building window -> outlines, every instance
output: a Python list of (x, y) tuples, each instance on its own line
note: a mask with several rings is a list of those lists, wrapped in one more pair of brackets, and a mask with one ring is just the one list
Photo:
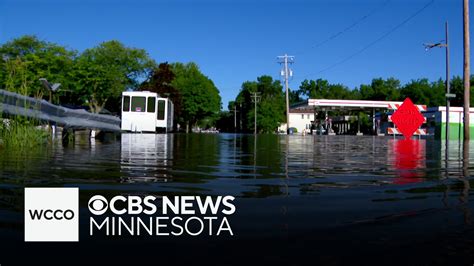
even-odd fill
[(307, 114), (307, 119), (310, 119), (310, 114)]
[(158, 106), (157, 119), (160, 120), (164, 120), (165, 116), (165, 100), (158, 100)]
[(304, 114), (303, 115), (302, 113), (301, 118), (304, 119)]
[(132, 97), (131, 106), (132, 113), (133, 112), (145, 112), (145, 107), (146, 97), (134, 97), (136, 96)]
[(147, 104), (147, 112), (152, 113), (156, 112), (155, 111), (156, 99), (155, 97), (148, 97)]
[(129, 112), (130, 110), (130, 96), (124, 96), (123, 99), (123, 111), (125, 112)]

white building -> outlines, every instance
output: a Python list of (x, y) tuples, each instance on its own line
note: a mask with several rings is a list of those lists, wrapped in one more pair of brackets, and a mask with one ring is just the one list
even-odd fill
[[(289, 117), (290, 123), (290, 128), (296, 128), (296, 132), (294, 133), (302, 133), (305, 129), (308, 134), (310, 132), (311, 126), (314, 121), (314, 108), (297, 109), (295, 107), (294, 109), (290, 109), (290, 113)], [(282, 123), (278, 129), (279, 132), (286, 132), (286, 123)]]
[(159, 130), (163, 130), (167, 132), (171, 131), (173, 126), (173, 119), (174, 107), (172, 102), (167, 98), (162, 98), (156, 93), (145, 91), (130, 91), (122, 93), (122, 115), (121, 128), (123, 131), (138, 132), (155, 132)]

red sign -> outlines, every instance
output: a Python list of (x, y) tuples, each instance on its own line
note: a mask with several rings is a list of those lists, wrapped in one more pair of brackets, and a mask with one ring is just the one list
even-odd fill
[(423, 116), (418, 109), (412, 102), (409, 98), (406, 98), (403, 103), (393, 114), (391, 118), (393, 122), (402, 133), (406, 139), (410, 139), (416, 130), (423, 124), (424, 120)]

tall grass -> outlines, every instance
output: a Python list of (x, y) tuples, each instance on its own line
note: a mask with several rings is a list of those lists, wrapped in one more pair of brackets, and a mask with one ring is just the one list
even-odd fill
[(18, 117), (13, 119), (7, 120), (3, 120), (0, 124), (0, 147), (10, 148), (31, 149), (49, 143), (51, 139), (51, 134), (48, 130), (42, 129), (37, 127), (37, 124), (32, 120)]
[[(51, 141), (51, 135), (50, 131), (38, 127), (40, 124), (37, 119), (29, 118), (18, 116), (7, 119), (1, 119), (6, 117), (2, 112), (2, 107), (0, 102), (0, 148), (14, 148), (9, 150), (29, 151), (33, 148), (42, 146)], [(42, 90), (37, 90), (35, 93), (32, 89), (32, 82), (28, 76), (28, 62), (24, 61), (19, 57), (5, 61), (6, 78), (4, 85), (6, 90), (26, 96), (30, 96), (32, 93), (38, 99), (42, 99)], [(28, 109), (25, 100), (25, 106), (17, 107)]]
[[(7, 117), (2, 114), (2, 107), (0, 102), (0, 148), (13, 148), (13, 150), (24, 151), (47, 144), (51, 139), (51, 133), (47, 130), (42, 129), (38, 127), (39, 122), (35, 119), (17, 116), (9, 119), (1, 119)], [(24, 61), (19, 57), (5, 61), (6, 78), (4, 85), (6, 90), (26, 96), (30, 96), (33, 92), (31, 89), (32, 82), (28, 76), (28, 62)], [(41, 99), (42, 97), (42, 93), (34, 93), (36, 98)], [(28, 109), (28, 106), (18, 107), (19, 108), (24, 108)]]

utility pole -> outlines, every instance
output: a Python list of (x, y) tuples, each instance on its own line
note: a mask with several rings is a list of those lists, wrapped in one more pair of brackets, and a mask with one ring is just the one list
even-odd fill
[(449, 125), (450, 103), (450, 99), (456, 97), (456, 95), (450, 93), (450, 77), (449, 54), (449, 44), (448, 27), (448, 23), (446, 20), (445, 27), (445, 43), (428, 44), (424, 44), (426, 50), (428, 50), (432, 48), (437, 47), (441, 48), (444, 47), (446, 52), (446, 80), (445, 84), (446, 88), (446, 95), (445, 93), (446, 101), (446, 120), (445, 133), (446, 131), (445, 140), (445, 144), (447, 148), (449, 145)]
[(254, 115), (254, 133), (256, 136), (257, 132), (257, 102), (259, 102), (261, 97), (259, 94), (259, 92), (253, 92), (251, 96), (254, 103), (255, 108)]
[(470, 120), (469, 116), (470, 102), (470, 46), (469, 23), (469, 0), (463, 0), (463, 20), (464, 28), (463, 26), (464, 43), (463, 41), (464, 47), (464, 69), (463, 71), (464, 85), (464, 140), (467, 141), (470, 139)]
[(448, 23), (446, 20), (445, 25), (445, 35), (446, 61), (446, 111), (447, 115), (446, 120), (446, 149), (449, 145), (449, 130), (450, 126), (449, 124), (450, 110), (450, 98), (456, 96), (450, 94), (450, 76), (449, 55), (449, 42), (448, 27)]
[(289, 56), (286, 54), (282, 56), (278, 56), (277, 59), (278, 59), (280, 64), (284, 64), (284, 67), (281, 73), (285, 80), (286, 101), (286, 115), (287, 125), (286, 129), (288, 135), (289, 133), (290, 124), (289, 101), (289, 79), (292, 75), (292, 71), (293, 70), (289, 69), (288, 64), (292, 64), (294, 61), (294, 56)]
[(237, 105), (234, 101), (234, 132), (237, 132), (237, 119), (236, 114), (237, 116), (237, 111), (236, 107)]

